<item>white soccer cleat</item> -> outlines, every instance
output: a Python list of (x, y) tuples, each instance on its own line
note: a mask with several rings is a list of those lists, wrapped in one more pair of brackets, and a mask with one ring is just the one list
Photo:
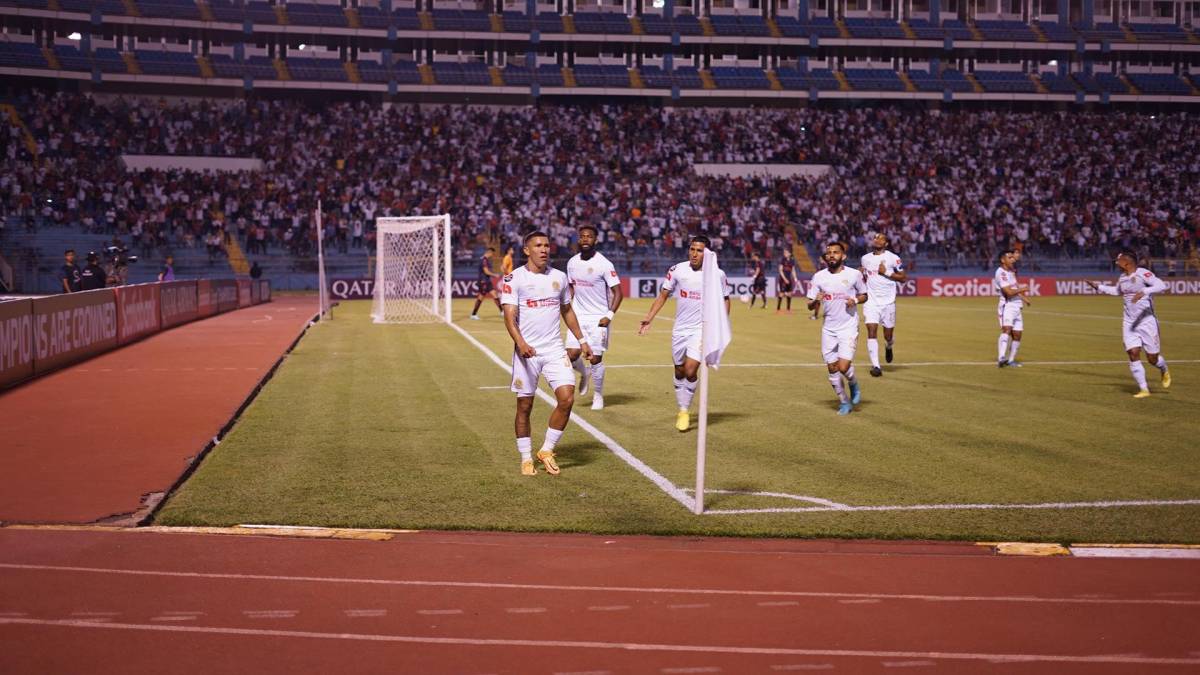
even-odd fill
[(591, 406), (591, 410), (602, 410), (604, 407), (603, 397), (599, 394), (595, 394), (593, 398)]
[(578, 396), (583, 396), (589, 391), (591, 377), (590, 368), (585, 368), (584, 372), (581, 378), (581, 380), (576, 392)]
[(481, 318), (477, 315), (473, 314), (469, 316), (470, 321), (471, 320), (477, 321)]

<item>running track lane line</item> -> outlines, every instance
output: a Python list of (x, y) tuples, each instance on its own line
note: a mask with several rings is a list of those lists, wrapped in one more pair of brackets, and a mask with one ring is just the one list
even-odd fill
[(569, 585), (387, 579), (267, 575), (255, 574), (166, 571), (4, 563), (0, 563), (0, 569), (71, 572), (155, 577), (324, 583), (359, 584), (408, 587), (459, 588), (510, 590), (525, 590), (729, 596), (897, 600), (916, 600), (942, 602), (993, 602), (1084, 605), (1129, 605), (1200, 606), (1200, 600), (1084, 597), (1080, 598), (1025, 596), (972, 596), (917, 594), (849, 593), (806, 591), (724, 589)]
[(1001, 663), (1032, 662), (1200, 666), (1200, 657), (1148, 657), (1132, 655), (1006, 654), (963, 652), (925, 652), (744, 647), (721, 645), (694, 645), (584, 641), (528, 640), (481, 638), (454, 638), (377, 634), (335, 633), (206, 626), (188, 626), (126, 623), (97, 623), (81, 621), (0, 618), (0, 625), (18, 625), (156, 632), (320, 639), (436, 645), (528, 647), (560, 650), (564, 648), (689, 653), (864, 658), (931, 659)]
[[(579, 416), (577, 412), (573, 411), (569, 419), (605, 446), (615, 455), (690, 511), (694, 511), (695, 505), (694, 498), (688, 495), (669, 480), (636, 457), (608, 436)], [(512, 367), (463, 328), (451, 322), (447, 324), (456, 331), (508, 373), (512, 375)], [(539, 387), (536, 391), (539, 398), (552, 406), (557, 405), (557, 401)]]

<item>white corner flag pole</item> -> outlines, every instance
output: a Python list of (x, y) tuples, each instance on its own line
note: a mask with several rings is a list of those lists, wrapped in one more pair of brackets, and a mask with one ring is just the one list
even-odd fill
[(317, 232), (318, 262), (318, 285), (319, 311), (318, 320), (323, 321), (326, 319), (327, 306), (327, 295), (328, 290), (326, 286), (325, 268), (323, 254), (323, 239), (322, 204), (318, 197), (317, 204), (315, 224)]
[[(694, 508), (694, 513), (698, 515), (703, 514), (704, 508), (706, 446), (708, 419), (708, 365), (702, 360), (700, 365), (699, 382), (699, 417), (696, 464), (696, 478)], [(708, 290), (705, 286), (702, 291), (702, 298), (706, 297)], [(702, 338), (701, 347), (702, 354), (704, 345)]]
[(700, 382), (699, 423), (697, 444), (696, 483), (694, 514), (703, 514), (704, 504), (706, 449), (708, 418), (709, 366), (718, 369), (721, 356), (732, 339), (728, 314), (724, 306), (725, 290), (716, 254), (706, 249), (704, 255), (702, 279), (702, 314)]

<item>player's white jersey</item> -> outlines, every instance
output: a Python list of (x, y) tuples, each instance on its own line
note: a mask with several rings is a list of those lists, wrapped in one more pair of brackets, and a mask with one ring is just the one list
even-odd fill
[[(1151, 271), (1147, 269), (1139, 267), (1131, 274), (1122, 274), (1115, 285), (1099, 284), (1099, 290), (1103, 293), (1122, 296), (1124, 307), (1123, 320), (1126, 325), (1134, 325), (1149, 317), (1155, 317), (1155, 313), (1152, 295), (1166, 290), (1166, 284)], [(1139, 292), (1144, 295), (1135, 302), (1133, 298)]]
[[(692, 268), (690, 262), (685, 261), (672, 266), (666, 274), (662, 289), (676, 298), (676, 315), (673, 330), (674, 334), (701, 330), (702, 324), (702, 308), (703, 269), (696, 270)], [(728, 285), (725, 272), (720, 270), (721, 290), (722, 297), (728, 297)]]
[(994, 277), (994, 286), (999, 297), (998, 301), (998, 305), (1001, 309), (1006, 306), (1021, 308), (1024, 304), (1023, 298), (1019, 295), (1015, 295), (1010, 298), (1005, 298), (1004, 294), (1002, 289), (1018, 285), (1018, 278), (1015, 270), (1009, 271), (1001, 266), (997, 268)]
[(847, 306), (846, 300), (867, 292), (861, 272), (844, 266), (839, 272), (833, 273), (826, 269), (821, 270), (813, 275), (807, 295), (808, 300), (821, 299), (824, 317), (823, 329), (827, 331), (837, 331), (850, 326), (857, 329), (858, 315), (857, 306), (851, 308)]
[(587, 317), (600, 317), (606, 315), (609, 310), (609, 289), (620, 284), (619, 276), (612, 263), (597, 251), (590, 259), (584, 260), (581, 254), (577, 254), (568, 261), (566, 275), (574, 291), (573, 308), (577, 316), (583, 319)]
[(556, 351), (565, 351), (560, 331), (561, 307), (571, 302), (566, 276), (562, 271), (548, 267), (545, 272), (538, 274), (523, 265), (504, 277), (501, 283), (501, 305), (513, 305), (517, 307), (517, 324), (525, 341), (540, 354)]
[(886, 250), (880, 253), (869, 252), (861, 257), (861, 271), (866, 280), (866, 285), (868, 296), (867, 302), (873, 304), (893, 304), (896, 300), (898, 289), (898, 283), (878, 274), (880, 263), (884, 263), (886, 274), (891, 275), (903, 271), (904, 267), (900, 257), (891, 251)]

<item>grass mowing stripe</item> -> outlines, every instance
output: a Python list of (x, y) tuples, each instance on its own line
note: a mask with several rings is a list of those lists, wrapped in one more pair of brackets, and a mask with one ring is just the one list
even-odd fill
[[(572, 412), (570, 420), (597, 439), (615, 455), (690, 511), (694, 510), (695, 500), (667, 479), (633, 455), (611, 438), (580, 417), (577, 412)], [(449, 326), (456, 331), (503, 369), (511, 376), (512, 366), (505, 363), (493, 352), (468, 332), (456, 324), (450, 322)], [(554, 408), (557, 404), (556, 400), (540, 388), (536, 392), (537, 396)]]

